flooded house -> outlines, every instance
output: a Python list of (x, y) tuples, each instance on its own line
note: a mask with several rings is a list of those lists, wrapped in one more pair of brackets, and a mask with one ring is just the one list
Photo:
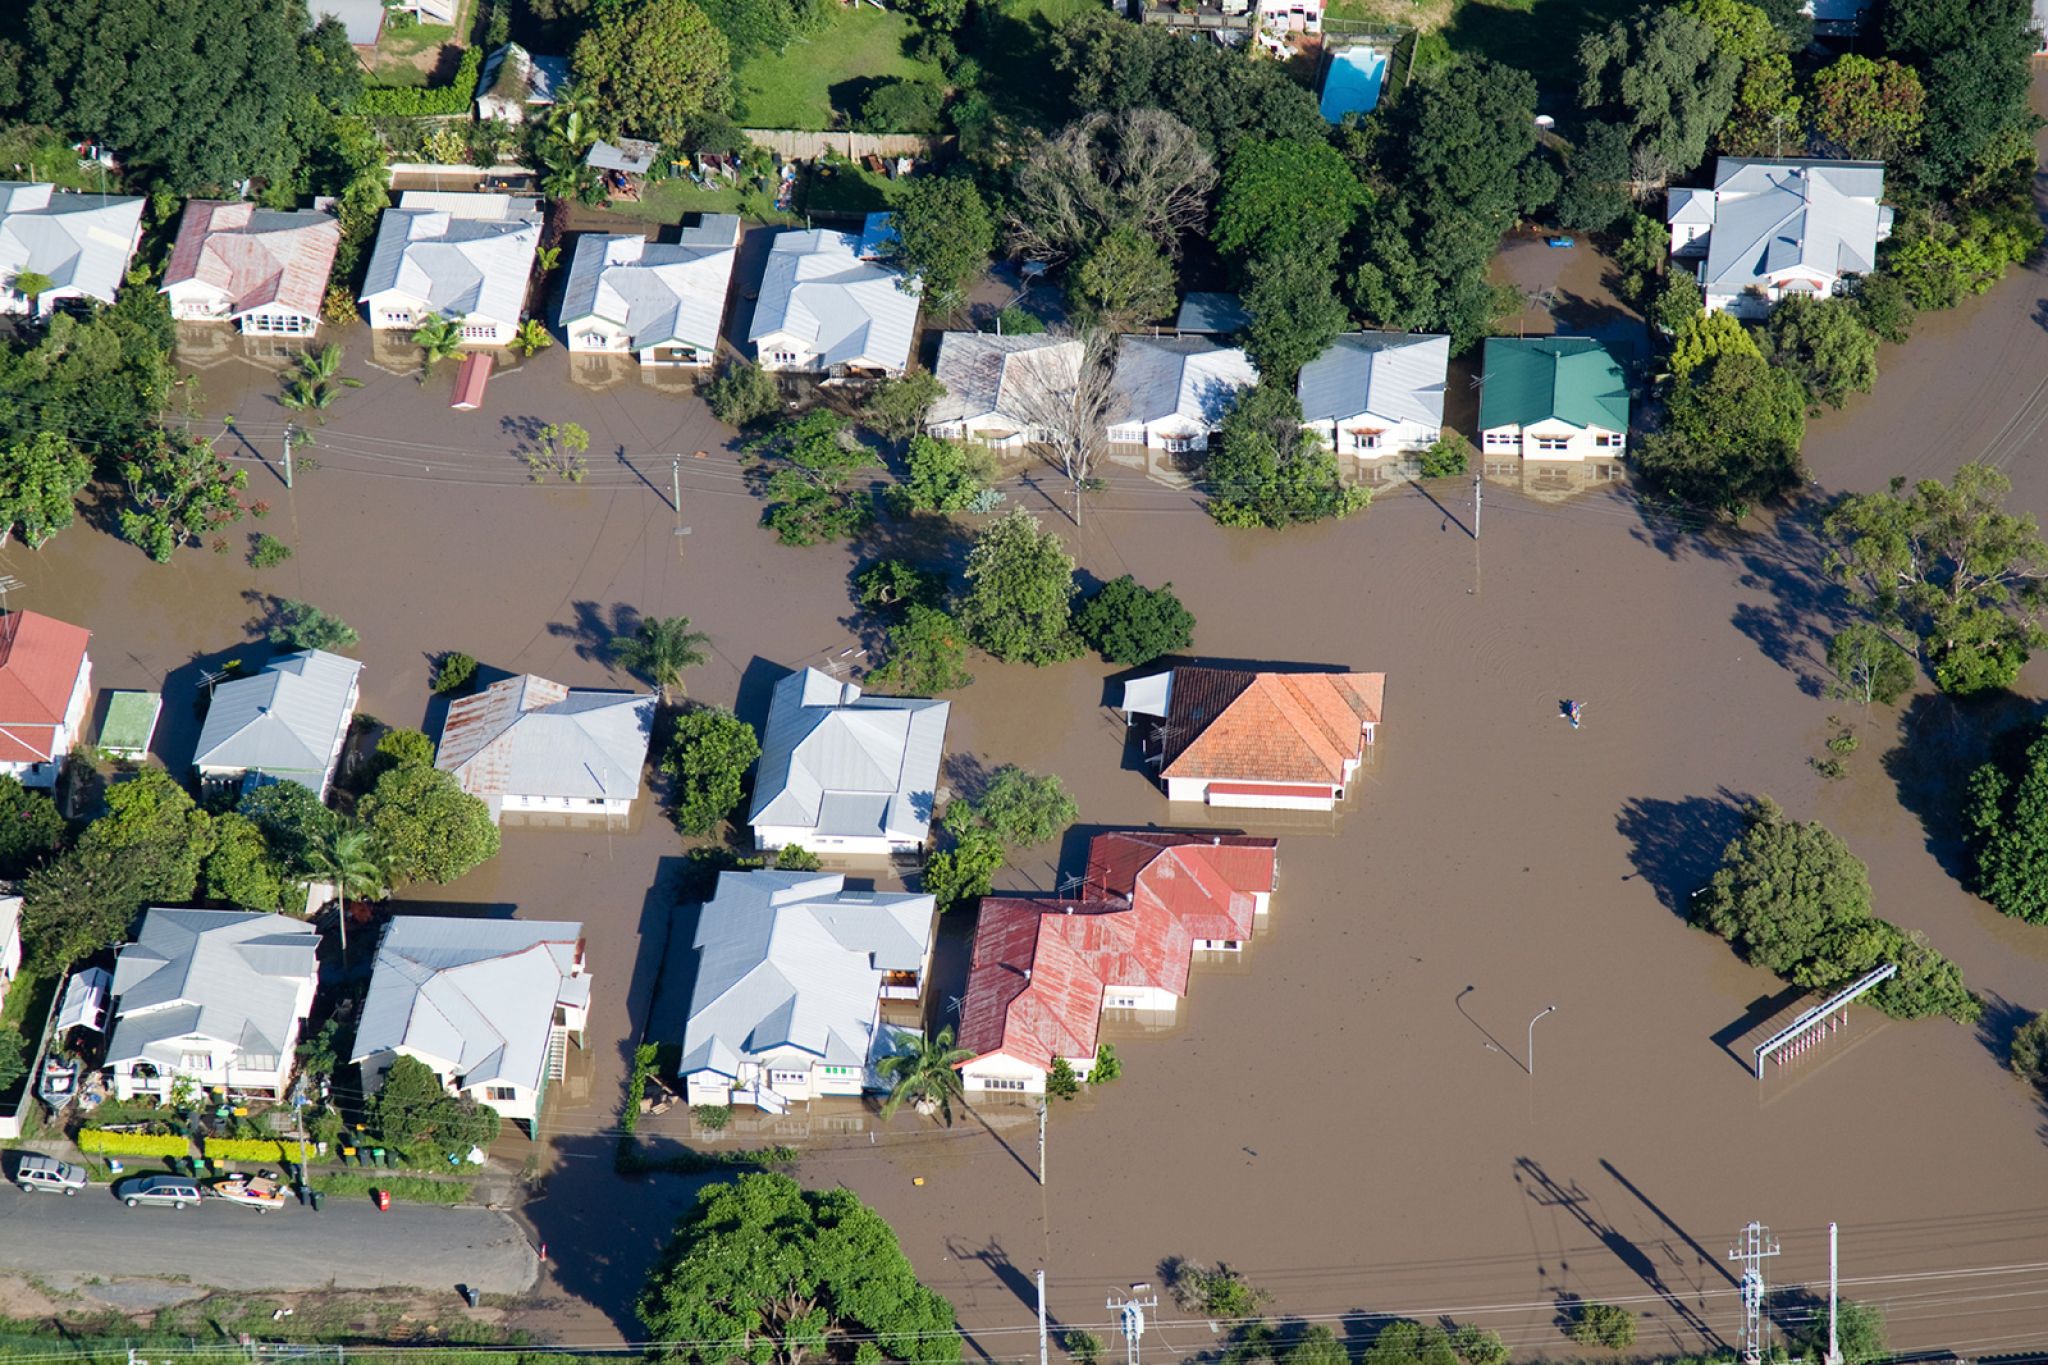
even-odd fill
[(1287, 810), (1333, 810), (1367, 756), (1383, 714), (1384, 673), (1271, 672), (1188, 667), (1125, 682), (1121, 706), (1127, 717), (1148, 716), (1154, 721), (1145, 743), (1148, 764), (1157, 767), (1169, 800), (1214, 806)]
[(451, 774), (464, 791), (485, 801), (494, 820), (511, 811), (598, 816), (625, 816), (641, 794), (656, 705), (655, 695), (572, 688), (534, 675), (522, 674), (450, 703), (437, 748), (436, 767)]
[(92, 694), (92, 665), (88, 650), (91, 631), (35, 612), (17, 611), (0, 614), (0, 774), (10, 775), (27, 787), (53, 788), (72, 747), (80, 740)]
[(432, 316), (458, 323), (465, 346), (508, 346), (522, 321), (542, 224), (539, 199), (496, 194), (408, 190), (383, 214), (360, 300), (374, 331), (415, 331)]
[(877, 378), (901, 375), (909, 363), (915, 339), (920, 294), (901, 271), (864, 253), (861, 234), (815, 229), (778, 232), (771, 247), (748, 336), (761, 369), (820, 375), (828, 380)]
[(698, 223), (682, 228), (676, 242), (650, 241), (639, 235), (586, 234), (578, 240), (558, 317), (572, 353), (607, 352), (635, 355), (643, 365), (706, 367), (714, 361), (741, 230), (741, 221), (736, 215), (705, 214)]
[(238, 784), (246, 788), (276, 781), (292, 781), (308, 788), (324, 800), (332, 784), (359, 697), (360, 662), (321, 650), (304, 650), (273, 658), (256, 674), (220, 682), (212, 690), (193, 765), (203, 787)]
[(193, 200), (186, 203), (161, 289), (176, 320), (188, 322), (227, 322), (251, 336), (313, 336), (317, 331), (329, 277), (341, 241), (338, 219), (325, 210), (269, 210), (247, 203)]
[(884, 856), (917, 851), (928, 837), (950, 709), (947, 701), (866, 695), (858, 685), (808, 667), (781, 679), (773, 689), (748, 821), (757, 848), (768, 852), (792, 845), (822, 854)]

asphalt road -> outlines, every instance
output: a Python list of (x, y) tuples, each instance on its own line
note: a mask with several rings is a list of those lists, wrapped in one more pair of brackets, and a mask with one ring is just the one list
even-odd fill
[(509, 1216), (495, 1210), (398, 1204), (381, 1213), (364, 1198), (328, 1199), (319, 1214), (295, 1204), (271, 1214), (211, 1201), (184, 1210), (124, 1206), (102, 1186), (94, 1186), (71, 1198), (0, 1188), (0, 1270), (29, 1271), (48, 1281), (81, 1276), (177, 1276), (232, 1290), (368, 1289), (396, 1285), (431, 1287), (464, 1283), (493, 1294), (521, 1294), (535, 1283), (539, 1267), (533, 1246)]

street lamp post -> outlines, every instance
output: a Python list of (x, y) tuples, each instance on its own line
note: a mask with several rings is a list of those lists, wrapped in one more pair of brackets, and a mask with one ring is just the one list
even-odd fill
[(1535, 1023), (1542, 1018), (1555, 1011), (1558, 1007), (1554, 1005), (1548, 1005), (1531, 1019), (1528, 1027), (1527, 1068), (1529, 1073), (1533, 1078), (1533, 1032)]

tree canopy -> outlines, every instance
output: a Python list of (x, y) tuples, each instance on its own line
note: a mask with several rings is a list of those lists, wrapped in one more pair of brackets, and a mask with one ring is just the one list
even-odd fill
[(637, 4), (604, 6), (573, 48), (572, 65), (576, 86), (592, 103), (598, 124), (612, 134), (644, 137), (677, 146), (687, 146), (691, 128), (708, 114), (721, 113), (730, 102), (730, 49), (725, 37), (691, 0), (640, 0)]
[(846, 1188), (807, 1192), (790, 1177), (772, 1173), (750, 1173), (702, 1190), (697, 1207), (679, 1220), (674, 1236), (639, 1299), (639, 1313), (661, 1357), (714, 1365), (743, 1360), (756, 1365), (804, 1365), (850, 1353), (849, 1336), (870, 1342), (881, 1358), (917, 1365), (955, 1365), (962, 1352), (951, 1303), (921, 1284), (888, 1225)]
[(1158, 108), (1086, 115), (1030, 147), (1015, 168), (1008, 223), (1011, 248), (1034, 259), (1053, 261), (1079, 256), (1121, 229), (1138, 232), (1167, 255), (1178, 254), (1180, 235), (1199, 226), (1208, 214), (1208, 195), (1217, 178), (1211, 154), (1186, 124)]
[(1195, 619), (1172, 591), (1171, 582), (1157, 589), (1146, 588), (1128, 574), (1108, 583), (1087, 599), (1074, 619), (1081, 637), (1109, 663), (1131, 666), (1139, 665), (1191, 645)]
[(769, 501), (761, 519), (784, 545), (805, 546), (855, 535), (873, 521), (872, 500), (853, 481), (862, 471), (882, 466), (874, 450), (852, 436), (844, 419), (827, 409), (817, 408), (784, 421), (748, 443), (747, 450), (762, 461), (753, 480)]
[(388, 1146), (410, 1155), (462, 1154), (472, 1147), (487, 1147), (497, 1136), (501, 1121), (495, 1110), (449, 1094), (438, 1075), (415, 1057), (400, 1054), (390, 1066), (377, 1093), (368, 1102), (369, 1117), (379, 1137)]
[(1693, 505), (1737, 517), (1797, 484), (1802, 477), (1801, 444), (1804, 436), (1806, 396), (1796, 375), (1768, 364), (1746, 337), (1741, 344), (1709, 355), (1670, 388), (1664, 427), (1645, 438), (1638, 451), (1638, 467), (1661, 492)]
[(484, 801), (463, 791), (451, 775), (431, 767), (409, 766), (387, 770), (358, 806), (363, 820), (384, 856), (385, 869), (394, 882), (448, 883), (499, 852), (500, 833)]
[(1813, 75), (1807, 106), (1816, 149), (1829, 156), (1887, 161), (1917, 147), (1925, 116), (1926, 92), (1916, 69), (1886, 57), (1875, 59), (1848, 52)]
[(1797, 376), (1812, 401), (1839, 408), (1850, 394), (1870, 391), (1877, 379), (1877, 335), (1869, 326), (1855, 299), (1846, 295), (1820, 299), (1797, 293), (1778, 302), (1765, 326), (1771, 360)]
[(1710, 142), (1733, 111), (1743, 58), (1724, 46), (1714, 27), (1680, 7), (1648, 8), (1584, 38), (1578, 54), (1583, 71), (1579, 93), (1581, 108), (1629, 128), (1637, 181), (1653, 183), (1692, 172), (1705, 158)]
[(1348, 233), (1367, 196), (1348, 159), (1324, 138), (1312, 140), (1248, 138), (1238, 141), (1225, 168), (1211, 243), (1221, 252), (1258, 254), (1283, 253), (1337, 243)]
[(1223, 421), (1219, 436), (1213, 440), (1205, 469), (1207, 511), (1221, 525), (1278, 529), (1292, 524), (1346, 516), (1369, 505), (1368, 491), (1345, 485), (1333, 454), (1301, 426), (1301, 408), (1291, 386), (1263, 381), (1246, 391)]
[(895, 240), (890, 252), (896, 263), (923, 283), (926, 305), (938, 313), (952, 312), (964, 302), (966, 291), (982, 274), (995, 247), (997, 229), (989, 208), (971, 179), (960, 176), (914, 178), (896, 197), (891, 208)]
[(1972, 889), (2005, 914), (2034, 923), (2048, 923), (2048, 727), (2040, 731), (2015, 762), (1989, 761), (1972, 772), (1963, 814), (1973, 871)]
[(1056, 534), (1042, 526), (1037, 518), (1019, 508), (985, 527), (976, 538), (964, 568), (968, 587), (960, 605), (959, 620), (976, 646), (1001, 661), (1045, 665), (1074, 658), (1082, 649), (1071, 623), (1071, 601), (1078, 590), (1074, 578), (1074, 560)]
[(2011, 482), (1996, 467), (1972, 463), (1960, 467), (1951, 485), (1925, 479), (1907, 489), (1904, 479), (1894, 479), (1886, 492), (1845, 495), (1826, 516), (1822, 528), (1831, 545), (1826, 567), (1870, 620), (1927, 661), (1941, 690), (1960, 696), (2011, 685), (2031, 651), (2048, 641), (2040, 619), (2048, 603), (2048, 551), (2033, 515), (2003, 510)]
[(65, 823), (52, 798), (46, 793), (28, 789), (13, 775), (0, 774), (0, 878), (13, 880), (39, 865), (60, 849), (64, 840)]
[(759, 741), (752, 726), (723, 708), (701, 707), (678, 716), (659, 766), (662, 773), (672, 779), (671, 795), (675, 822), (684, 835), (711, 836), (732, 815), (742, 799), (746, 774), (760, 755)]

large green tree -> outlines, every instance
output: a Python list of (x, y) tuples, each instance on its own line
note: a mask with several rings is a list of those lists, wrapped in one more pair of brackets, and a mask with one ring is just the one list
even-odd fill
[(917, 696), (928, 696), (965, 687), (975, 680), (966, 667), (967, 635), (958, 619), (940, 607), (911, 602), (905, 607), (901, 619), (890, 624), (880, 659), (867, 675), (869, 684), (884, 691)]
[(1566, 171), (1557, 204), (1558, 221), (1565, 227), (1588, 232), (1605, 232), (1627, 216), (1633, 205), (1631, 189), (1631, 142), (1629, 129), (1621, 124), (1597, 120), (1586, 123), (1566, 160)]
[(1755, 506), (1797, 485), (1802, 477), (1801, 445), (1804, 433), (1806, 396), (1796, 375), (1766, 363), (1753, 344), (1714, 355), (1671, 386), (1664, 428), (1643, 439), (1636, 458), (1639, 469), (1661, 492), (1690, 504), (1739, 518)]
[(1244, 334), (1244, 347), (1262, 379), (1277, 385), (1291, 385), (1301, 368), (1321, 354), (1347, 326), (1349, 316), (1337, 289), (1337, 249), (1334, 241), (1280, 249), (1258, 256), (1248, 267), (1243, 303), (1251, 320)]
[(1745, 809), (1745, 828), (1725, 849), (1721, 866), (1690, 903), (1692, 922), (1723, 936), (1748, 961), (1817, 991), (1838, 987), (1887, 962), (1899, 967), (1896, 977), (1872, 992), (1871, 1002), (1894, 1017), (1913, 1018), (1939, 1013), (1968, 1024), (1981, 1014), (1981, 1005), (1967, 990), (1956, 967), (1918, 938), (1873, 915), (1866, 867), (1838, 837), (1817, 822), (1795, 823), (1766, 797)]
[(1973, 868), (1972, 889), (2005, 914), (2034, 923), (2048, 923), (2048, 729), (2041, 731), (2014, 764), (1995, 760), (1980, 766), (1971, 776), (1963, 816)]
[(60, 435), (74, 447), (101, 453), (102, 473), (118, 477), (118, 456), (153, 439), (153, 426), (180, 395), (181, 380), (171, 361), (177, 333), (163, 296), (150, 289), (123, 289), (114, 305), (81, 315), (60, 311), (37, 333), (17, 337), (13, 345), (0, 345), (0, 441), (31, 441), (45, 433)]
[(280, 782), (263, 785), (242, 795), (235, 812), (249, 820), (260, 833), (267, 848), (287, 877), (300, 883), (311, 879), (317, 871), (315, 850), (328, 841), (330, 832), (342, 818), (322, 803), (315, 792), (295, 782)]
[(1301, 427), (1301, 408), (1291, 386), (1262, 382), (1244, 393), (1223, 422), (1219, 436), (1212, 442), (1205, 468), (1206, 508), (1221, 525), (1277, 529), (1293, 524), (1346, 516), (1370, 503), (1367, 490), (1346, 485), (1332, 453)]
[(1015, 765), (1005, 765), (997, 769), (981, 792), (971, 800), (956, 800), (949, 804), (943, 820), (945, 831), (959, 839), (978, 831), (990, 833), (1006, 846), (1019, 849), (1046, 843), (1078, 818), (1078, 807), (1057, 775), (1034, 775)]
[(1797, 375), (1813, 402), (1839, 408), (1850, 394), (1870, 391), (1877, 379), (1877, 338), (1853, 296), (1838, 296), (1822, 300), (1803, 294), (1788, 296), (1774, 308), (1765, 328), (1771, 360)]
[(211, 819), (176, 780), (161, 769), (146, 766), (127, 780), (114, 783), (105, 793), (105, 812), (88, 827), (80, 839), (80, 847), (105, 848), (145, 869), (145, 895), (155, 902), (175, 904), (195, 899), (202, 865), (212, 848)]
[(181, 545), (200, 543), (206, 534), (223, 530), (243, 516), (242, 492), (247, 486), (247, 471), (230, 467), (209, 443), (182, 433), (156, 432), (145, 437), (142, 446), (118, 460), (129, 499), (118, 515), (122, 534), (158, 562), (167, 562)]
[(853, 1356), (856, 1341), (866, 1348), (871, 1361), (893, 1360), (915, 1365), (955, 1365), (962, 1353), (951, 1304), (921, 1284), (888, 1224), (844, 1187), (812, 1192), (782, 1174), (752, 1173), (701, 1190), (696, 1208), (684, 1216), (639, 1299), (639, 1311), (659, 1358), (687, 1360), (694, 1365), (795, 1365)]
[(725, 37), (691, 0), (640, 0), (636, 3), (604, 6), (573, 48), (572, 67), (576, 84), (591, 101), (597, 123), (610, 133), (657, 139), (674, 147), (687, 146), (692, 128), (707, 115), (721, 113), (730, 104), (730, 49)]
[(745, 776), (760, 755), (760, 744), (753, 727), (723, 708), (701, 707), (678, 716), (659, 766), (662, 773), (671, 779), (673, 815), (679, 829), (688, 836), (710, 836), (732, 815), (743, 797)]
[(1190, 645), (1196, 620), (1173, 592), (1171, 582), (1157, 589), (1146, 588), (1127, 574), (1100, 587), (1083, 605), (1074, 620), (1083, 639), (1110, 663), (1129, 666), (1140, 665)]
[(1679, 7), (1646, 8), (1585, 38), (1578, 49), (1582, 73), (1579, 97), (1583, 110), (1629, 128), (1636, 180), (1652, 184), (1689, 173), (1705, 159), (1711, 140), (1733, 111), (1743, 58), (1726, 47), (1712, 26)]
[(1916, 69), (1888, 58), (1874, 59), (1850, 52), (1815, 72), (1806, 104), (1816, 149), (1827, 155), (1857, 159), (1887, 160), (1917, 147), (1925, 117), (1926, 93)]
[(1881, 8), (1879, 31), (1887, 56), (1916, 68), (1927, 98), (1915, 173), (1929, 189), (1946, 195), (1969, 190), (1982, 172), (2031, 164), (2029, 91), (2033, 14), (2028, 0), (1888, 0)]
[(680, 677), (685, 670), (703, 664), (708, 658), (709, 634), (693, 629), (688, 616), (642, 618), (632, 633), (614, 639), (610, 649), (611, 662), (654, 683), (664, 701), (685, 691)]
[(363, 820), (384, 856), (384, 864), (392, 881), (447, 883), (498, 853), (501, 836), (484, 801), (463, 791), (451, 775), (430, 767), (393, 768), (380, 777), (358, 806)]
[(971, 179), (958, 175), (912, 179), (891, 204), (894, 240), (889, 253), (894, 262), (923, 283), (925, 305), (938, 315), (955, 311), (965, 300), (966, 292), (986, 268), (996, 244), (996, 224), (986, 202)]
[(1117, 225), (1087, 248), (1069, 275), (1068, 290), (1080, 318), (1113, 331), (1127, 330), (1172, 314), (1177, 300), (1177, 282), (1173, 264), (1153, 239), (1131, 223)]
[(1897, 478), (1885, 493), (1844, 495), (1822, 524), (1830, 545), (1826, 565), (1866, 616), (1926, 661), (1942, 691), (1962, 695), (2010, 686), (2032, 650), (2048, 642), (2040, 620), (2048, 604), (2048, 549), (2033, 515), (2003, 509), (2011, 481), (1995, 466), (1964, 464), (1950, 484), (1925, 479), (1909, 488)]
[(14, 776), (0, 774), (0, 879), (15, 879), (44, 862), (62, 847), (66, 824), (52, 799), (47, 793), (27, 789)]
[(290, 884), (281, 866), (268, 847), (261, 829), (251, 820), (233, 811), (212, 817), (213, 846), (203, 863), (203, 887), (207, 899), (224, 902), (252, 911), (276, 911), (288, 905)]
[(1226, 166), (1211, 241), (1221, 252), (1263, 255), (1294, 252), (1339, 241), (1349, 232), (1358, 209), (1366, 202), (1366, 192), (1348, 159), (1325, 139), (1245, 139), (1238, 142)]
[(379, 1089), (367, 1106), (372, 1126), (385, 1145), (412, 1156), (435, 1156), (466, 1153), (472, 1146), (487, 1147), (497, 1136), (501, 1121), (495, 1110), (449, 1094), (441, 1079), (426, 1065), (410, 1055), (400, 1055), (390, 1066)]
[(105, 144), (117, 153), (130, 173), (180, 193), (229, 191), (244, 179), (290, 185), (310, 126), (353, 96), (348, 68), (334, 62), (338, 24), (315, 36), (303, 3), (262, 0), (33, 0), (19, 19), (24, 46), (20, 82), (23, 111), (29, 118)]
[(1351, 282), (1352, 303), (1358, 314), (1383, 328), (1447, 332), (1460, 352), (1487, 333), (1496, 317), (1517, 304), (1488, 278), (1488, 269), (1501, 238), (1521, 216), (1550, 205), (1558, 193), (1558, 176), (1537, 149), (1536, 81), (1522, 70), (1479, 59), (1464, 58), (1418, 75), (1386, 116), (1386, 127), (1372, 145), (1366, 181), (1374, 200), (1361, 216), (1355, 244), (1359, 266)]
[(968, 586), (961, 602), (959, 618), (973, 644), (999, 660), (1044, 665), (1074, 658), (1082, 648), (1071, 624), (1071, 601), (1078, 590), (1074, 578), (1074, 561), (1057, 535), (1042, 526), (1035, 517), (1019, 508), (987, 526), (977, 536), (964, 569)]
[(762, 461), (753, 478), (769, 502), (761, 520), (784, 545), (805, 546), (853, 536), (873, 521), (872, 499), (854, 481), (864, 471), (882, 466), (878, 454), (851, 434), (844, 419), (827, 409), (818, 408), (782, 422), (748, 444), (747, 450)]
[(43, 974), (55, 974), (102, 950), (126, 941), (138, 913), (153, 900), (153, 869), (130, 853), (101, 841), (82, 841), (79, 846), (30, 873), (24, 884), (21, 930), (27, 961)]
[(58, 433), (46, 431), (27, 439), (17, 439), (0, 452), (0, 546), (16, 531), (29, 549), (39, 549), (54, 535), (74, 522), (76, 498), (89, 480), (93, 468), (89, 458)]

